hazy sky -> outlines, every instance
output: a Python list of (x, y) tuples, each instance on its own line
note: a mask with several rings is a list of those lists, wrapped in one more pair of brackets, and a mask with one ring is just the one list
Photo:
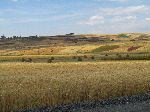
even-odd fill
[(87, 33), (109, 33), (132, 32), (150, 32), (150, 0), (0, 0), (0, 35), (5, 34), (6, 36), (19, 35), (48, 35), (63, 34), (73, 32), (80, 34)]

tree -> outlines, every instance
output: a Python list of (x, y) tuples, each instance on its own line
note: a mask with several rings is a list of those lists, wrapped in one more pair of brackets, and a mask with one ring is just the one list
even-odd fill
[(4, 36), (1, 36), (1, 39), (6, 39), (6, 36), (2, 35)]

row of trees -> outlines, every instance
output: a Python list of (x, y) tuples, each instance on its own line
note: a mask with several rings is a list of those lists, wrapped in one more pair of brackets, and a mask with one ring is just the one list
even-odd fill
[(3, 35), (0, 37), (0, 40), (11, 39), (35, 39), (40, 38), (40, 37), (36, 35), (34, 36), (25, 37), (19, 36), (5, 37), (7, 36)]

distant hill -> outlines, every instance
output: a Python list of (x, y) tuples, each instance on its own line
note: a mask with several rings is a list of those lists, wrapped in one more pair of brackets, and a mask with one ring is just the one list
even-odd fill
[(23, 49), (37, 48), (35, 49), (49, 47), (62, 46), (66, 46), (71, 45), (76, 46), (88, 44), (100, 44), (109, 42), (116, 42), (123, 41), (121, 42), (128, 41), (150, 41), (150, 33), (123, 33), (121, 34), (90, 34), (72, 35), (66, 35), (48, 36), (37, 36), (23, 37), (5, 38), (1, 38), (0, 41), (0, 50), (3, 50), (8, 49), (6, 50), (12, 49), (10, 50), (15, 49), (16, 50)]

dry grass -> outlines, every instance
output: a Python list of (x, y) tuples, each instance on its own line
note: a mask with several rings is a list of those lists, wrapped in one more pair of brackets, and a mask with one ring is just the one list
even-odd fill
[(133, 53), (137, 53), (141, 52), (139, 53), (144, 52), (149, 52), (150, 50), (150, 42), (127, 42), (123, 43), (122, 44), (120, 43), (118, 44), (120, 47), (111, 51), (108, 52), (128, 52), (128, 49), (133, 46), (134, 47), (138, 47), (139, 46), (141, 47), (137, 49), (132, 51)]
[(150, 90), (150, 61), (130, 61), (132, 62), (126, 61), (113, 61), (111, 62), (100, 62), (92, 63), (88, 62), (74, 63), (56, 63), (52, 64), (18, 63), (6, 63), (0, 64), (0, 112), (9, 112), (14, 110), (25, 109), (42, 106), (49, 105), (53, 106), (56, 105), (71, 103), (89, 100), (95, 100), (100, 99), (120, 96), (125, 95), (130, 95), (148, 91)]
[(68, 46), (64, 47), (60, 46), (54, 47), (49, 47), (36, 49), (24, 50), (13, 50), (11, 51), (7, 50), (9, 51), (5, 50), (0, 50), (0, 55), (19, 55), (17, 56), (22, 55), (54, 55), (63, 54), (61, 55), (66, 54), (77, 54), (82, 53), (89, 52), (99, 47), (101, 45), (84, 45), (80, 46), (80, 45), (78, 46)]
[(119, 52), (128, 52), (128, 48), (132, 47), (133, 46), (135, 47), (140, 46), (140, 48), (136, 50), (132, 51), (133, 52), (137, 52), (135, 53), (142, 52), (149, 52), (150, 50), (150, 42), (116, 42), (114, 43), (110, 43), (94, 44), (78, 45), (74, 45), (70, 46), (72, 45), (64, 46), (50, 47), (40, 48), (39, 46), (39, 49), (35, 48), (32, 48), (28, 50), (0, 50), (0, 55), (14, 55), (18, 56), (23, 55), (56, 55), (73, 54), (88, 53), (94, 51), (96, 49), (101, 48), (99, 47), (104, 47), (105, 49), (105, 46), (112, 46), (113, 49), (113, 46), (118, 46), (118, 48), (104, 51), (102, 50), (101, 52), (105, 53), (106, 52), (110, 52), (114, 53)]

